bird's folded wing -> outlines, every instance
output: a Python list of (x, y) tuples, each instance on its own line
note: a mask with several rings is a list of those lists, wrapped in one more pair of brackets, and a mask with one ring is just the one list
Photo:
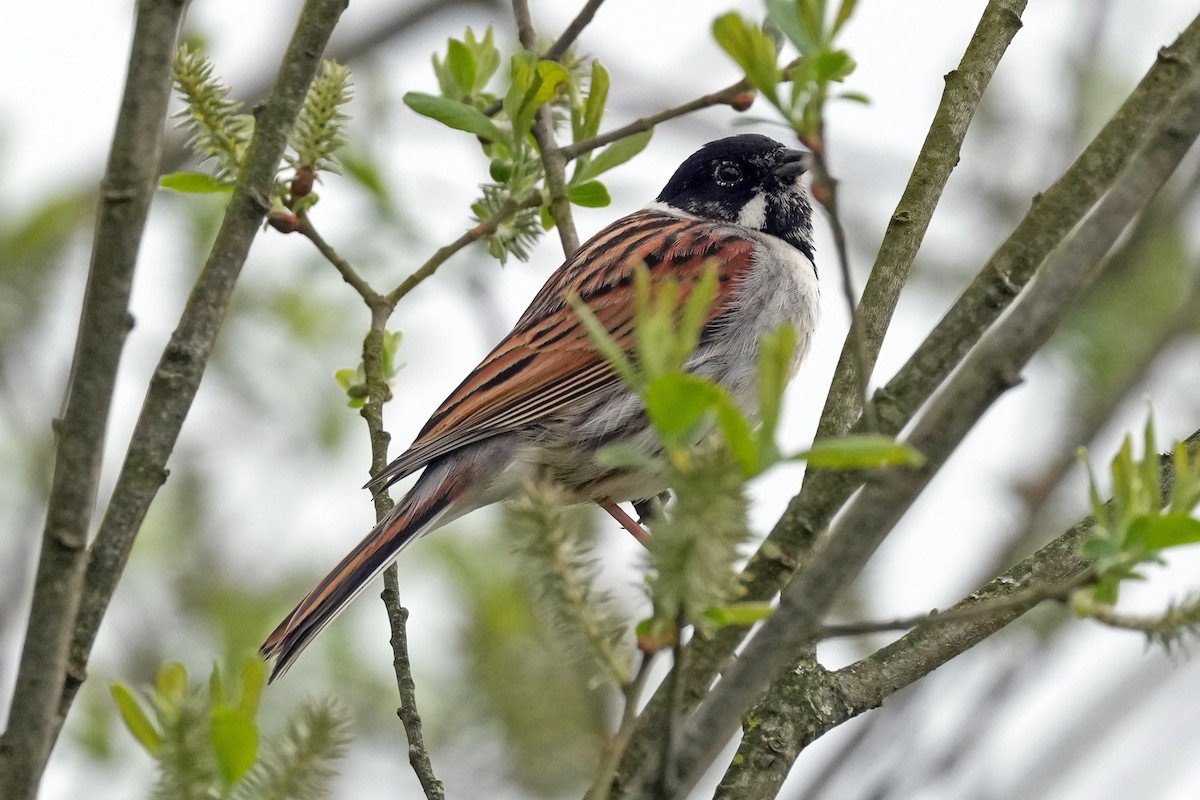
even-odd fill
[(679, 281), (684, 298), (709, 263), (716, 265), (718, 276), (717, 295), (706, 322), (722, 315), (742, 274), (750, 268), (754, 243), (738, 235), (730, 226), (646, 210), (622, 218), (594, 236), (553, 274), (511, 331), (438, 408), (410, 447), (369, 483), (388, 485), (457, 448), (515, 429), (546, 416), (619, 380), (613, 368), (603, 359), (566, 298), (573, 291), (589, 307), (613, 339), (627, 353), (633, 349), (634, 306), (632, 277), (635, 264), (643, 263), (653, 272)]

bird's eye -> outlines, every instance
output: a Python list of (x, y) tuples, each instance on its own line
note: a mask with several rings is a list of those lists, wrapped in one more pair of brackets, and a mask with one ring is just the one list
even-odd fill
[(717, 164), (713, 172), (715, 182), (722, 186), (731, 186), (739, 182), (742, 178), (742, 171), (737, 165), (731, 162), (725, 161)]

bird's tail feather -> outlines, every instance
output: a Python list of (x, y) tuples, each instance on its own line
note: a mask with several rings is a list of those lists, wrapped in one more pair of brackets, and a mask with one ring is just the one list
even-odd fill
[[(350, 603), (359, 592), (397, 556), (404, 547), (442, 523), (458, 494), (458, 483), (451, 480), (427, 481), (423, 478), (395, 507), (293, 610), (268, 637), (260, 648), (260, 654), (267, 660), (275, 659), (269, 680), (275, 680), (286, 671), (310, 642)], [(424, 490), (431, 483), (435, 484), (432, 491)]]

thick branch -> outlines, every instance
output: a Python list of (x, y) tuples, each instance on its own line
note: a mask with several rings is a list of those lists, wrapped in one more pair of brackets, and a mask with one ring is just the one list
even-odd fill
[[(862, 316), (863, 344), (872, 366), (898, 297), (950, 173), (957, 164), (965, 133), (994, 71), (1021, 22), (1016, 15), (1025, 5), (1007, 0), (990, 1), (956, 71), (947, 76), (945, 91), (908, 183), (887, 230), (856, 316)], [(802, 490), (743, 573), (750, 599), (771, 597), (788, 577), (816, 534), (859, 483), (852, 473), (817, 471), (807, 474)], [(689, 705), (695, 702), (715, 676), (720, 664), (731, 654), (747, 630), (732, 628), (720, 631), (713, 639), (694, 641), (687, 680)], [(848, 334), (833, 386), (819, 426), (823, 432), (841, 432), (847, 424), (845, 417), (857, 409), (852, 354), (855, 338)], [(647, 709), (622, 771), (632, 772), (637, 759), (644, 756), (643, 742), (658, 726), (664, 703), (657, 694)], [(749, 89), (743, 82), (710, 96), (730, 97)], [(813, 506), (817, 499), (826, 500), (818, 509)]]
[[(1109, 123), (1033, 208), (915, 355), (873, 399), (880, 431), (891, 435), (899, 432), (971, 347), (1010, 303), (1047, 253), (1074, 226), (1099, 195), (1109, 188), (1138, 145), (1153, 131), (1160, 112), (1189, 85), (1200, 59), (1200, 21), (1198, 17), (1158, 59)], [(791, 501), (778, 523), (742, 572), (749, 601), (770, 598), (789, 578), (819, 532), (862, 483), (863, 475), (851, 472), (817, 471), (806, 477), (803, 491)], [(687, 697), (697, 701), (746, 633), (730, 626), (711, 639), (693, 644)], [(629, 776), (646, 755), (646, 739), (656, 727), (663, 703), (657, 694), (646, 709), (619, 775)], [(1022, 252), (1019, 284), (1017, 271), (1001, 272), (1000, 263), (1013, 270), (1013, 253)], [(1049, 244), (1042, 240), (1045, 230), (1055, 230), (1061, 238)], [(1042, 231), (1035, 237), (1041, 242), (1035, 249), (1028, 246), (1032, 231)], [(937, 369), (926, 365), (936, 360)]]
[(139, 2), (124, 93), (103, 182), (88, 277), (65, 411), (57, 426), (55, 468), (27, 628), (6, 729), (0, 740), (0, 796), (14, 800), (34, 797), (56, 733), (61, 687), (67, 666), (72, 627), (80, 603), (88, 532), (91, 524), (107, 424), (121, 351), (131, 323), (128, 305), (133, 273), (158, 171), (163, 127), (171, 85), (171, 61), (184, 2)]
[(83, 599), (72, 645), (70, 674), (63, 690), (61, 711), (64, 716), (83, 678), (91, 646), (151, 501), (167, 477), (166, 464), (196, 393), (226, 311), (238, 276), (267, 209), (266, 202), (289, 135), (308, 89), (319, 66), (325, 46), (347, 0), (307, 0), (280, 68), (274, 90), (257, 116), (255, 131), (239, 178), (207, 262), (195, 284), (151, 381), (116, 485), (90, 554)]
[[(1001, 59), (1022, 24), (1020, 19), (1028, 0), (990, 0), (957, 68), (946, 75), (943, 95), (911, 175), (882, 240), (856, 316), (868, 362), (863, 365), (863, 384), (872, 370), (901, 292), (952, 170), (957, 166), (965, 134)], [(856, 378), (853, 330), (847, 336), (818, 427), (817, 437), (844, 433), (861, 413), (861, 393)]]
[(1039, 278), (940, 391), (907, 439), (928, 461), (922, 469), (889, 472), (878, 481), (868, 484), (848, 507), (837, 524), (818, 545), (804, 568), (781, 594), (779, 608), (750, 641), (745, 650), (689, 722), (679, 760), (681, 794), (689, 790), (721, 748), (736, 731), (742, 714), (766, 689), (790, 658), (809, 642), (840, 588), (853, 580), (880, 543), (991, 404), (1019, 380), (1019, 371), (1063, 321), (1073, 301), (1097, 274), (1104, 255), (1137, 212), (1144, 207), (1173, 172), (1200, 132), (1200, 98), (1191, 92), (1170, 110), (1167, 120), (1091, 216), (1047, 264)]

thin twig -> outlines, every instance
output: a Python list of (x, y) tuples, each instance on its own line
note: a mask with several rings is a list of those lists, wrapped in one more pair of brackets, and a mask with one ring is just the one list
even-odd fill
[(599, 8), (605, 0), (588, 0), (576, 16), (560, 36), (541, 57), (547, 60), (558, 61), (572, 45), (587, 25), (591, 22)]
[(120, 356), (131, 321), (127, 312), (133, 274), (155, 184), (171, 82), (171, 63), (183, 6), (182, 0), (138, 6), (124, 93), (104, 176), (88, 278), (64, 413), (56, 425), (55, 467), (28, 621), (6, 728), (0, 740), (0, 796), (16, 800), (35, 797), (46, 760), (59, 730), (60, 698), (67, 668), (72, 632), (82, 593), (88, 531), (91, 525), (108, 420)]
[[(846, 367), (854, 377), (858, 391), (858, 407), (864, 409), (864, 424), (868, 432), (878, 432), (878, 424), (873, 407), (868, 405), (868, 389), (874, 359), (870, 356), (864, 331), (859, 320), (860, 312), (855, 294), (849, 258), (849, 251), (843, 223), (839, 212), (838, 195), (838, 180), (832, 175), (828, 162), (825, 137), (822, 129), (815, 138), (800, 137), (814, 155), (814, 173), (813, 194), (826, 211), (828, 217), (836, 251), (841, 279), (842, 292), (850, 320), (847, 343), (855, 357)], [(828, 436), (829, 432), (818, 431), (817, 436)]]
[(683, 688), (684, 661), (686, 657), (686, 649), (683, 644), (683, 634), (686, 623), (682, 607), (677, 616), (672, 652), (673, 658), (672, 670), (666, 678), (668, 694), (668, 709), (662, 731), (659, 768), (654, 779), (654, 797), (666, 800), (674, 795), (677, 783), (675, 767), (676, 751), (678, 745), (680, 728), (684, 711)]
[(371, 310), (373, 315), (390, 312), (391, 306), (385, 297), (380, 294), (346, 261), (323, 238), (315, 228), (305, 211), (297, 214), (299, 223), (296, 232), (308, 238), (325, 258), (336, 268), (343, 278), (359, 295)]
[(595, 780), (585, 796), (584, 800), (607, 800), (611, 792), (613, 777), (622, 755), (634, 730), (639, 703), (649, 674), (653, 655), (643, 652), (639, 667), (633, 679), (622, 688), (624, 703), (621, 719), (611, 740), (607, 743), (598, 766)]
[(470, 228), (452, 242), (440, 248), (425, 262), (386, 295), (385, 299), (389, 305), (394, 307), (396, 303), (437, 271), (449, 258), (468, 245), (494, 232), (502, 224), (520, 210), (536, 207), (541, 204), (543, 198), (540, 190), (532, 190), (521, 198), (510, 198), (487, 219)]
[(890, 620), (832, 624), (823, 625), (816, 630), (813, 638), (822, 639), (858, 636), (877, 633), (903, 631), (926, 625), (952, 624), (1006, 613), (1016, 609), (1027, 609), (1047, 600), (1066, 601), (1071, 593), (1094, 578), (1088, 570), (1062, 584), (1054, 585), (1035, 585), (999, 599), (964, 607), (957, 607), (941, 612), (935, 610), (928, 613)]
[[(559, 235), (565, 257), (569, 257), (580, 245), (567, 192), (565, 174), (566, 160), (555, 138), (552, 111), (547, 103), (536, 111), (532, 132), (537, 143), (543, 168), (545, 182), (549, 197), (549, 210)], [(527, 51), (536, 52), (536, 34), (527, 0), (513, 0), (512, 5), (520, 42)]]
[(679, 105), (636, 120), (628, 124), (585, 140), (563, 146), (560, 151), (564, 159), (568, 162), (585, 153), (632, 135), (650, 130), (662, 123), (715, 105), (729, 104), (737, 97), (752, 90), (748, 81), (742, 80), (718, 91), (702, 95)]
[[(406, 732), (410, 764), (428, 800), (444, 800), (444, 787), (434, 773), (430, 756), (424, 741), (422, 720), (417, 706), (416, 691), (408, 650), (406, 625), (409, 613), (400, 603), (396, 565), (392, 564), (384, 572), (384, 588), (381, 597), (387, 612), (391, 634), (390, 641), (393, 652), (393, 665), (400, 699), (397, 714)], [(390, 394), (383, 368), (383, 340), (388, 314), (378, 315), (373, 311), (373, 324), (363, 342), (363, 361), (367, 390), (367, 399), (360, 412), (367, 425), (371, 448), (371, 475), (376, 475), (386, 466), (390, 435), (383, 426), (382, 409)], [(391, 511), (393, 503), (387, 491), (375, 492), (374, 500), (377, 520), (381, 520)]]

